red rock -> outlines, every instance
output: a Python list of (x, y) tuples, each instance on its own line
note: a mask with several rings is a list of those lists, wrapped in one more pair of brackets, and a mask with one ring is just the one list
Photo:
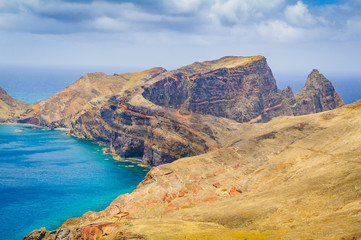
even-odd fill
[(217, 200), (218, 196), (217, 195), (213, 195), (215, 196), (212, 196), (208, 198), (202, 200), (203, 202), (207, 202), (211, 203)]
[(178, 210), (179, 208), (178, 209), (178, 204), (176, 203), (171, 203), (173, 204), (169, 204), (166, 209), (166, 210), (162, 212), (164, 213), (168, 213), (172, 211)]
[(234, 169), (237, 169), (241, 167), (238, 163), (237, 165), (233, 166)]
[(177, 207), (177, 203), (173, 203), (173, 204), (168, 205), (168, 208), (172, 208)]
[(178, 195), (178, 197), (184, 197), (185, 196), (185, 192), (184, 191), (180, 191)]
[(215, 176), (214, 174), (207, 173), (206, 176), (206, 178), (211, 178)]
[(225, 172), (225, 168), (224, 170), (223, 168), (213, 173), (215, 175), (217, 175)]
[(232, 187), (229, 191), (229, 195), (232, 196), (237, 196), (241, 195), (242, 191), (238, 189), (237, 189), (234, 187)]
[(114, 230), (114, 226), (111, 224), (106, 224), (92, 224), (81, 228), (81, 239), (84, 240), (95, 240), (105, 234), (111, 234)]

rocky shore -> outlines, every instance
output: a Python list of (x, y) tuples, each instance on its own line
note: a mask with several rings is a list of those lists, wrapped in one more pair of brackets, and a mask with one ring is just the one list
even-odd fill
[(309, 75), (303, 88), (295, 95), (290, 87), (280, 91), (264, 56), (247, 57), (226, 57), (213, 61), (197, 62), (172, 71), (156, 68), (136, 73), (107, 75), (102, 73), (86, 74), (73, 84), (56, 95), (31, 106), (24, 113), (16, 115), (18, 123), (30, 123), (53, 128), (58, 127), (70, 128), (70, 133), (78, 137), (100, 141), (108, 145), (111, 153), (118, 156), (142, 158), (143, 165), (154, 166), (137, 188), (132, 193), (119, 196), (105, 211), (85, 213), (81, 218), (69, 219), (56, 231), (35, 230), (23, 239), (88, 239), (292, 239), (354, 239), (361, 236), (360, 199), (359, 132), (361, 117), (360, 102), (345, 106), (341, 98), (332, 85), (318, 70), (313, 70)]
[(49, 232), (44, 229), (32, 231), (25, 239), (216, 239), (359, 239), (361, 235), (360, 227), (361, 197), (360, 137), (361, 127), (361, 101), (335, 110), (298, 117), (290, 116), (276, 118), (267, 123), (251, 124), (241, 124), (234, 121), (228, 123), (233, 130), (224, 141), (224, 146), (220, 149), (196, 156), (179, 159), (171, 163), (152, 168), (145, 178), (132, 193), (119, 196), (104, 211), (85, 213), (82, 217), (70, 219), (61, 225), (59, 230)]
[(121, 94), (112, 96), (107, 103), (80, 114), (71, 122), (72, 134), (79, 137), (104, 141), (109, 143), (113, 152), (124, 157), (133, 156), (142, 157), (144, 164), (155, 166), (173, 161), (179, 158), (198, 155), (222, 147), (222, 136), (227, 133), (230, 120), (242, 123), (249, 123), (266, 122), (275, 117), (287, 115), (302, 115), (329, 110), (342, 106), (343, 102), (329, 81), (315, 69), (309, 76), (303, 89), (295, 95), (290, 88), (283, 90), (278, 89), (274, 78), (265, 58), (261, 56), (254, 57), (226, 57), (218, 60), (192, 64), (170, 72), (164, 72), (143, 85), (128, 90)]

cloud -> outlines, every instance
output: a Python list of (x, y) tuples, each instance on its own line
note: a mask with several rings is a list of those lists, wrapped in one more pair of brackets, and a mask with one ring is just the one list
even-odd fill
[[(297, 40), (296, 34), (304, 29), (311, 29), (329, 28), (330, 32), (336, 29), (346, 29), (353, 25), (349, 20), (354, 16), (359, 14), (354, 6), (359, 3), (352, 1), (341, 5), (333, 4), (319, 7), (309, 6), (300, 1), (293, 5), (288, 5), (285, 0), (174, 0), (151, 1), (142, 0), (132, 1), (105, 1), (95, 0), (91, 1), (31, 0), (0, 0), (0, 31), (19, 32), (26, 32), (40, 34), (65, 34), (83, 32), (143, 32), (151, 34), (155, 32), (178, 32), (182, 34), (202, 34), (206, 36), (232, 34), (243, 34), (248, 31), (250, 36), (266, 37), (266, 33), (272, 39), (281, 38), (291, 40)], [(317, 15), (310, 14), (317, 11)]]
[[(130, 54), (137, 55), (136, 51), (141, 51), (141, 59), (167, 58), (176, 56), (177, 62), (196, 54), (210, 60), (213, 55), (219, 52), (218, 56), (241, 54), (263, 54), (275, 49), (282, 49), (286, 45), (291, 49), (299, 49), (300, 44), (314, 46), (311, 51), (315, 51), (326, 42), (335, 48), (350, 41), (361, 42), (360, 24), (361, 20), (361, 6), (359, 0), (334, 1), (330, 4), (314, 4), (310, 1), (260, 0), (119, 0), (0, 0), (0, 28), (2, 52), (7, 51), (8, 60), (3, 53), (0, 62), (14, 61), (22, 56), (16, 50), (21, 48), (23, 53), (28, 53), (27, 62), (33, 55), (50, 57), (49, 53), (57, 52), (59, 60), (72, 61), (65, 57), (76, 51), (79, 57), (74, 59), (74, 64), (81, 61), (81, 56), (87, 56), (86, 49), (94, 49), (99, 56), (108, 52), (110, 56), (92, 58), (85, 59), (95, 65), (97, 61), (104, 63), (110, 58), (114, 63), (119, 55)], [(135, 59), (134, 63), (140, 60)]]
[(260, 35), (264, 37), (265, 38), (272, 38), (273, 40), (285, 42), (299, 39), (302, 35), (302, 30), (300, 29), (295, 28), (286, 23), (286, 22), (278, 20), (273, 20), (275, 21), (269, 21), (259, 25), (257, 29)]
[(168, 11), (172, 13), (184, 13), (195, 12), (199, 9), (201, 5), (205, 3), (205, 1), (201, 0), (164, 0), (163, 3), (163, 4)]
[(355, 40), (360, 40), (361, 36), (361, 17), (357, 18), (353, 18), (348, 20), (347, 23), (347, 28), (345, 32), (346, 32), (344, 37)]
[(316, 22), (315, 18), (311, 15), (307, 7), (302, 1), (298, 1), (296, 5), (288, 6), (285, 11), (285, 16), (288, 21), (292, 24), (293, 24), (297, 26), (310, 26), (315, 24)]

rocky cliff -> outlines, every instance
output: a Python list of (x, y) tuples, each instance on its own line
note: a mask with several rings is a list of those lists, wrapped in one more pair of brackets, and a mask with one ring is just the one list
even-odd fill
[[(303, 89), (294, 96), (291, 88), (279, 90), (264, 56), (249, 57), (226, 57), (218, 60), (196, 63), (168, 72), (162, 71), (132, 87), (122, 89), (98, 104), (92, 104), (69, 119), (72, 134), (80, 137), (108, 142), (113, 153), (124, 157), (135, 156), (142, 157), (145, 164), (155, 165), (133, 193), (118, 196), (105, 211), (85, 213), (81, 218), (68, 219), (58, 230), (49, 232), (44, 229), (33, 231), (24, 240), (37, 239), (80, 239), (84, 240), (105, 239), (308, 239), (356, 239), (361, 237), (360, 227), (360, 191), (361, 171), (359, 162), (360, 150), (361, 102), (345, 106), (329, 81), (315, 69), (309, 76)], [(303, 116), (292, 116), (325, 111), (339, 107), (341, 108), (323, 113)]]
[(30, 106), (30, 104), (24, 102), (13, 98), (9, 95), (8, 95), (6, 91), (0, 87), (0, 122), (9, 122), (14, 121), (13, 119), (15, 115), (19, 114), (22, 110)]
[(101, 106), (112, 95), (121, 93), (121, 92), (138, 84), (144, 83), (150, 79), (165, 71), (163, 68), (153, 68), (141, 72), (120, 74), (108, 75), (100, 72), (96, 73), (86, 74), (74, 83), (55, 95), (47, 99), (37, 103), (28, 108), (26, 112), (19, 117), (18, 122), (21, 123), (29, 123), (37, 125), (47, 126), (52, 128), (59, 127), (70, 128), (70, 121), (86, 110), (91, 109), (93, 105)]
[(306, 82), (305, 86), (295, 96), (297, 103), (294, 109), (294, 115), (303, 115), (311, 113), (315, 113), (334, 109), (345, 104), (340, 96), (335, 90), (332, 84), (329, 80), (324, 77), (324, 75), (320, 74), (318, 70), (314, 69), (309, 75)]
[(291, 88), (283, 90), (278, 89), (274, 78), (264, 56), (253, 57), (225, 57), (218, 60), (192, 64), (173, 71), (163, 73), (143, 84), (125, 91), (121, 94), (111, 97), (108, 102), (100, 106), (95, 106), (88, 111), (84, 111), (72, 120), (72, 132), (75, 136), (105, 141), (110, 144), (112, 152), (123, 157), (134, 156), (142, 157), (144, 163), (150, 165), (157, 165), (174, 161), (179, 158), (197, 155), (223, 146), (223, 135), (230, 131), (228, 121), (233, 120), (247, 123), (266, 122), (277, 116), (288, 115), (300, 115), (333, 109), (343, 105), (342, 100), (336, 92), (330, 82), (316, 71), (311, 73), (304, 87), (299, 94), (294, 95)]
[(303, 116), (295, 116), (279, 117), (267, 123), (249, 124), (240, 124), (233, 120), (225, 122), (230, 129), (227, 135), (223, 135), (223, 147), (198, 156), (183, 158), (169, 164), (154, 167), (132, 193), (119, 196), (103, 212), (88, 212), (79, 218), (69, 219), (57, 231), (35, 230), (24, 239), (81, 239), (85, 240), (100, 239), (341, 239), (348, 240), (361, 238), (361, 166), (360, 162), (361, 150), (360, 134), (361, 130), (361, 101), (355, 103), (327, 112)]

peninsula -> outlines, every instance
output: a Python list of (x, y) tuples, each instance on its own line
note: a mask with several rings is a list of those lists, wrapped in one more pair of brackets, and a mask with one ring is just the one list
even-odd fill
[(109, 145), (110, 153), (122, 157), (141, 157), (143, 164), (154, 166), (133, 192), (118, 197), (102, 212), (87, 212), (81, 217), (67, 220), (58, 230), (50, 231), (43, 229), (32, 231), (24, 240), (45, 239), (59, 240), (72, 239), (284, 239), (356, 239), (360, 237), (361, 187), (360, 147), (361, 101), (346, 106), (330, 81), (317, 70), (311, 71), (301, 92), (294, 94), (290, 87), (280, 91), (263, 55), (250, 57), (225, 57), (214, 61), (198, 62), (170, 71), (160, 68), (154, 68), (136, 73), (107, 75), (103, 73), (86, 74), (72, 85), (55, 95), (26, 108), (24, 112), (12, 116), (11, 121), (34, 124), (44, 126), (70, 128), (69, 133), (81, 138), (96, 140)]

